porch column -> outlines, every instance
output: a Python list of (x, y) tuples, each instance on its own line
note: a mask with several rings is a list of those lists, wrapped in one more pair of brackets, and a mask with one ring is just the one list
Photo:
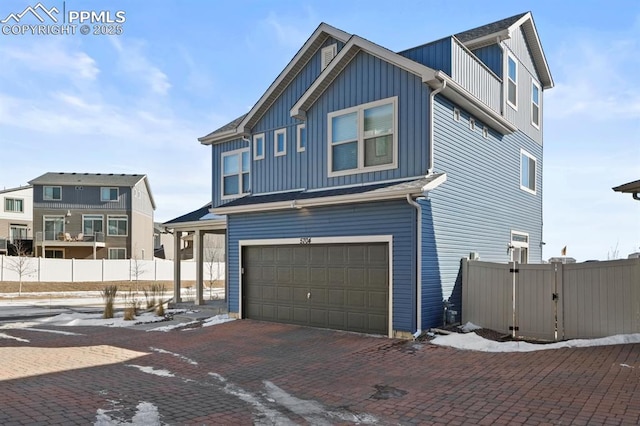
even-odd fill
[(194, 238), (194, 252), (196, 264), (196, 288), (195, 305), (204, 305), (203, 276), (204, 253), (203, 246), (203, 232), (199, 229), (195, 231)]
[(174, 283), (173, 287), (174, 293), (174, 303), (181, 303), (181, 298), (180, 294), (181, 288), (181, 234), (183, 233), (174, 229)]

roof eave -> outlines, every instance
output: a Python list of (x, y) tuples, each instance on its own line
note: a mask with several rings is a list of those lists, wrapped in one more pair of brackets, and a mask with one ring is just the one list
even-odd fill
[(382, 192), (376, 190), (362, 193), (321, 197), (308, 199), (291, 200), (260, 204), (250, 204), (239, 206), (224, 207), (224, 206), (210, 209), (212, 213), (224, 215), (251, 212), (260, 212), (326, 206), (356, 203), (402, 199), (408, 195), (415, 196), (421, 196), (425, 192), (433, 189), (446, 181), (446, 174), (442, 174), (431, 181), (422, 187), (410, 188), (400, 188), (396, 190), (386, 190)]

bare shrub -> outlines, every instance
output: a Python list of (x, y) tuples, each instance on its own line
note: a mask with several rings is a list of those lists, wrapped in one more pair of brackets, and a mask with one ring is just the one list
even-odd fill
[(105, 304), (105, 310), (104, 308), (103, 318), (107, 319), (109, 318), (113, 318), (114, 314), (114, 303), (117, 292), (117, 286), (111, 285), (113, 286), (108, 286), (103, 289), (101, 293)]

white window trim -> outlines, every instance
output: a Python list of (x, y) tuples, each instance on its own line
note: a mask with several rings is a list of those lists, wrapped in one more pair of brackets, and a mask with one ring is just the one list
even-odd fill
[[(510, 235), (511, 236), (510, 241), (510, 247), (513, 251), (513, 249), (526, 249), (526, 261), (525, 263), (529, 264), (530, 254), (529, 245), (530, 239), (529, 234), (525, 232), (511, 230)], [(518, 241), (514, 241), (514, 235), (526, 236), (527, 242)], [(511, 254), (511, 259), (513, 259), (513, 254)]]
[[(253, 160), (261, 160), (265, 158), (266, 145), (265, 140), (265, 136), (264, 132), (259, 134), (255, 134), (253, 137)], [(257, 152), (257, 141), (262, 138), (262, 155), (258, 155)]]
[[(523, 149), (521, 149), (519, 158), (520, 166), (519, 180), (520, 188), (525, 191), (535, 195), (537, 191), (537, 160), (534, 156)], [(535, 190), (532, 190), (526, 186), (522, 185), (522, 154), (533, 160), (535, 169), (534, 180), (534, 184)]]
[[(62, 187), (60, 186), (45, 185), (44, 187), (43, 185), (43, 200), (48, 201), (61, 201), (62, 199)], [(60, 190), (60, 198), (52, 198), (54, 197), (48, 198), (46, 195), (46, 188), (59, 188)]]
[[(537, 129), (541, 128), (540, 127), (541, 119), (542, 115), (541, 106), (542, 91), (540, 86), (532, 77), (531, 100), (531, 125)], [(538, 89), (538, 104), (535, 103), (533, 97), (533, 85)], [(534, 118), (534, 105), (537, 105), (538, 111), (538, 124), (535, 123)]]
[[(10, 213), (24, 213), (24, 198), (7, 197), (5, 198), (4, 199), (4, 211)], [(15, 207), (16, 200), (21, 202), (21, 207), (23, 207), (19, 210), (11, 209), (13, 210), (7, 210), (7, 201), (9, 200), (13, 201), (13, 206)]]
[(99, 216), (102, 222), (102, 231), (97, 231), (100, 232), (105, 233), (104, 230), (105, 232), (104, 216), (101, 214), (83, 214), (82, 217), (82, 223), (81, 227), (83, 235), (95, 235), (95, 231), (91, 234), (86, 233), (84, 227), (85, 219), (89, 217), (93, 217), (95, 221)]
[[(119, 197), (119, 188), (117, 187), (101, 187), (100, 190), (100, 198), (102, 202), (117, 202)], [(103, 198), (103, 191), (104, 189), (108, 189), (110, 194), (112, 189), (115, 189), (116, 191), (116, 199), (107, 198), (109, 199), (107, 199)]]
[[(287, 155), (287, 135), (286, 128), (282, 128), (274, 131), (274, 157), (283, 156)], [(283, 151), (279, 151), (278, 148), (278, 135), (282, 135), (281, 134), (283, 135)]]
[[(221, 154), (220, 165), (220, 188), (221, 200), (227, 200), (239, 198), (249, 194), (249, 192), (247, 193), (242, 192), (243, 188), (242, 181), (242, 152), (247, 152), (250, 150), (247, 148), (242, 148), (236, 150), (225, 152)], [(239, 173), (238, 174), (240, 178), (239, 181), (239, 193), (226, 195), (224, 193), (224, 158), (233, 155), (240, 155)], [(251, 161), (249, 167), (249, 176), (251, 176)], [(266, 150), (266, 142), (265, 144), (265, 152)]]
[(455, 121), (459, 122), (460, 120), (461, 114), (459, 109), (458, 108), (454, 108), (453, 111), (453, 117), (454, 121)]
[(304, 124), (298, 124), (296, 130), (296, 142), (297, 152), (304, 152), (306, 148), (302, 146), (301, 145), (301, 131), (302, 129), (306, 129), (306, 124), (302, 123)]
[[(394, 169), (398, 168), (398, 96), (387, 98), (328, 113), (327, 117), (328, 129), (327, 138), (328, 159), (327, 163), (328, 173), (328, 177), (335, 177), (386, 170)], [(362, 130), (364, 127), (363, 110), (391, 103), (393, 106), (393, 138), (392, 142), (393, 156), (393, 162), (388, 164), (364, 167), (364, 135)], [(332, 171), (333, 156), (332, 143), (332, 117), (337, 116), (344, 115), (358, 111), (358, 130), (357, 134), (358, 154), (358, 166), (353, 169), (338, 171)]]
[(470, 117), (469, 120), (469, 128), (471, 131), (475, 131), (476, 125), (475, 119), (472, 117)]
[[(106, 230), (107, 236), (114, 237), (127, 237), (130, 235), (128, 234), (129, 228), (129, 217), (126, 215), (107, 215), (107, 219)], [(126, 230), (126, 234), (122, 235), (123, 234), (111, 234), (109, 231), (109, 222), (113, 217), (113, 219), (117, 218), (119, 219), (126, 218), (127, 222)]]
[(48, 246), (47, 245), (43, 253), (42, 254), (43, 257), (46, 258), (46, 253), (47, 251), (52, 252), (62, 252), (62, 258), (60, 259), (66, 259), (66, 252), (65, 248), (59, 248), (57, 247), (55, 248)]
[(122, 259), (127, 259), (127, 251), (125, 247), (110, 247), (108, 250), (108, 259), (115, 260), (122, 260), (118, 257), (112, 257), (111, 253), (113, 252), (111, 251), (124, 250), (124, 258)]
[[(507, 104), (517, 111), (518, 109), (518, 62), (515, 57), (515, 56), (508, 52), (507, 51), (506, 77), (505, 81), (507, 82), (507, 87), (505, 91), (506, 95), (506, 100)], [(515, 104), (510, 102), (509, 97), (509, 81), (513, 82), (515, 86)], [(509, 73), (509, 59), (513, 60), (515, 64), (515, 70), (516, 74), (515, 77), (515, 81), (510, 78)]]

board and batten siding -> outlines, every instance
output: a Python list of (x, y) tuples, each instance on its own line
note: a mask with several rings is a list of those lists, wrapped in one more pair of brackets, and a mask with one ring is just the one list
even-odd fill
[[(476, 130), (469, 129), (469, 115), (462, 109), (459, 123), (453, 119), (453, 104), (440, 96), (436, 96), (434, 158), (435, 172), (447, 172), (447, 181), (429, 194), (435, 244), (427, 248), (436, 252), (439, 274), (430, 274), (434, 267), (426, 268), (429, 256), (423, 255), (423, 276), (433, 287), (437, 287), (431, 280), (440, 279), (444, 299), (451, 297), (458, 278), (461, 257), (469, 257), (470, 252), (477, 252), (483, 261), (504, 262), (510, 261), (507, 249), (513, 231), (529, 233), (529, 263), (538, 263), (542, 262), (542, 146), (520, 131), (504, 136), (489, 128), (489, 138), (484, 138), (482, 133), (483, 123), (476, 118)], [(536, 158), (536, 195), (520, 189), (520, 156), (522, 148)], [(459, 294), (455, 294), (453, 299), (460, 298)]]
[[(329, 37), (264, 115), (259, 120), (251, 131), (252, 135), (264, 133), (265, 137), (265, 159), (252, 161), (252, 188), (254, 193), (261, 193), (288, 190), (306, 187), (307, 173), (307, 152), (297, 152), (297, 125), (305, 122), (290, 117), (290, 109), (321, 73), (321, 48), (337, 43), (338, 53), (345, 44)], [(274, 131), (286, 128), (286, 155), (274, 157)], [(287, 180), (281, 177), (287, 175)]]
[[(364, 52), (359, 52), (330, 86), (307, 112), (308, 158), (308, 173), (307, 188), (312, 189), (345, 185), (373, 183), (381, 181), (424, 175), (427, 169), (429, 154), (428, 132), (429, 112), (429, 87), (421, 82), (421, 78)], [(360, 173), (337, 177), (328, 178), (328, 122), (327, 115), (331, 112), (397, 96), (398, 168), (381, 171)]]
[[(222, 153), (248, 148), (251, 154), (252, 148), (251, 144), (239, 138), (224, 143), (211, 145), (212, 163), (212, 204), (214, 208), (231, 200), (229, 199), (222, 200)], [(250, 170), (251, 188), (253, 185), (253, 161), (250, 161)]]
[(502, 50), (498, 44), (493, 44), (488, 46), (487, 46), (473, 50), (473, 53), (490, 69), (500, 78), (502, 79), (503, 77), (504, 66)]
[(399, 52), (398, 54), (421, 64), (437, 70), (441, 70), (451, 76), (452, 58), (452, 37), (446, 37), (446, 38)]
[(227, 255), (228, 265), (228, 304), (230, 312), (239, 312), (239, 241), (244, 240), (289, 238), (311, 238), (312, 242), (314, 237), (337, 237), (379, 235), (393, 235), (393, 330), (415, 332), (416, 270), (416, 210), (404, 200), (376, 203), (366, 203), (338, 206), (311, 208), (269, 212), (228, 215)]
[[(508, 51), (516, 60), (518, 68), (517, 71), (518, 86), (517, 93), (517, 110), (512, 107), (507, 103), (505, 97), (504, 106), (504, 116), (520, 130), (539, 144), (542, 144), (543, 124), (542, 115), (544, 112), (544, 106), (543, 91), (535, 69), (530, 51), (521, 28), (519, 28), (510, 39), (502, 41), (505, 47), (505, 52), (503, 62), (506, 76), (507, 58)], [(541, 116), (539, 129), (532, 125), (531, 115), (532, 111), (531, 98), (532, 100), (532, 80), (536, 82), (540, 87), (540, 110)], [(504, 94), (506, 95), (506, 85)]]

